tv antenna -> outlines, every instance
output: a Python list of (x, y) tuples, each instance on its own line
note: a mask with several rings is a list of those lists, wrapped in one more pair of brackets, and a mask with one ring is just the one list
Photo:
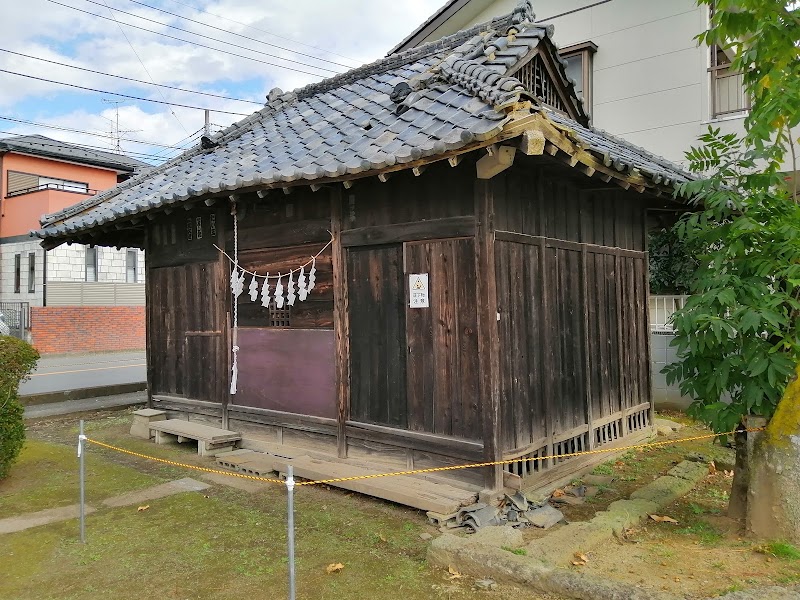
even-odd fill
[(113, 104), (115, 108), (115, 114), (116, 118), (115, 121), (104, 117), (107, 120), (111, 121), (112, 125), (111, 135), (114, 141), (115, 147), (114, 149), (117, 154), (122, 154), (121, 147), (121, 134), (128, 133), (135, 133), (143, 130), (120, 130), (119, 121), (119, 105), (123, 102), (120, 100), (113, 100), (103, 98), (102, 103)]

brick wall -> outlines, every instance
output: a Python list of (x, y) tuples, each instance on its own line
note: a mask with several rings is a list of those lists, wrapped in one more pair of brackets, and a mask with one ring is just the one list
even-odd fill
[(31, 306), (31, 331), (32, 343), (42, 354), (53, 353), (112, 351), (119, 350), (140, 350), (145, 348), (145, 308), (141, 306), (85, 306), (41, 307)]

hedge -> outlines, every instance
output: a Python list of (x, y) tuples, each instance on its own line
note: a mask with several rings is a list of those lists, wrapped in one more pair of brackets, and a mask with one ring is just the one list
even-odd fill
[(0, 336), (0, 479), (7, 476), (11, 466), (18, 456), (22, 448), (25, 438), (25, 432), (23, 416), (24, 409), (18, 399), (18, 390), (20, 384), (36, 366), (39, 354), (32, 346), (21, 340), (8, 336)]

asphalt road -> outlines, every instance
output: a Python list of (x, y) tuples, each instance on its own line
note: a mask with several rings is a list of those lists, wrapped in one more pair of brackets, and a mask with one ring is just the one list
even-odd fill
[(136, 405), (145, 405), (147, 401), (147, 393), (143, 391), (124, 394), (74, 400), (69, 400), (25, 407), (23, 416), (27, 419), (32, 419), (77, 413)]
[(34, 373), (20, 387), (19, 394), (23, 396), (133, 383), (146, 382), (146, 360), (144, 351), (95, 354), (63, 355), (41, 358)]

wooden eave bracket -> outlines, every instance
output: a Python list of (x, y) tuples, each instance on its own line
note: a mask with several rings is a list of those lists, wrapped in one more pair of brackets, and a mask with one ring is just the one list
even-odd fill
[(490, 179), (513, 165), (516, 149), (515, 147), (504, 145), (493, 145), (486, 147), (487, 155), (478, 160), (476, 164), (477, 179)]
[[(624, 189), (633, 189), (640, 193), (653, 186), (635, 168), (628, 173), (621, 171), (613, 164), (607, 166), (606, 161), (593, 155), (580, 142), (573, 139), (573, 133), (571, 129), (557, 125), (551, 121), (543, 113), (538, 113), (529, 118), (525, 118), (520, 143), (520, 150), (527, 154), (526, 149), (538, 150), (538, 144), (543, 141), (542, 154), (547, 154), (574, 168), (578, 168), (586, 175), (590, 177), (596, 176), (606, 183), (612, 181)], [(508, 129), (513, 130), (518, 128), (520, 124), (512, 123)]]

